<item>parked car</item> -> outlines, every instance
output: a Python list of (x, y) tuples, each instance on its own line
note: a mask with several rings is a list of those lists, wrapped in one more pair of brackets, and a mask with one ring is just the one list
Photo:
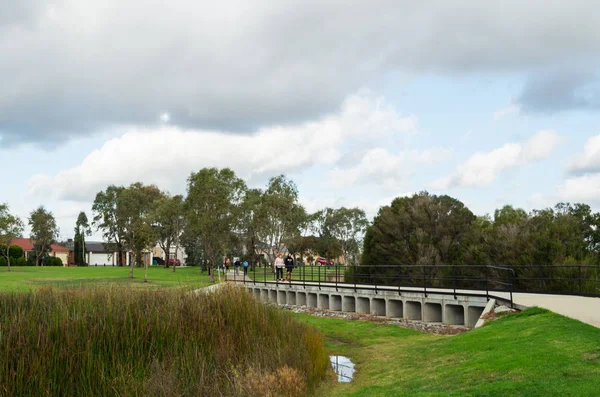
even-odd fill
[(177, 265), (175, 266), (180, 266), (181, 264), (181, 262), (178, 258), (176, 262), (177, 263), (175, 263), (175, 259), (171, 258), (170, 260), (169, 258), (169, 264), (171, 267), (174, 263), (175, 264)]

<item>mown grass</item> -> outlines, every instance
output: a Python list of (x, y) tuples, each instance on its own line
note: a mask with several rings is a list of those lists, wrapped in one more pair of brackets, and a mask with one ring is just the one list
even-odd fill
[(164, 288), (168, 287), (199, 288), (209, 285), (209, 277), (206, 272), (202, 273), (198, 267), (190, 267), (178, 268), (175, 273), (170, 269), (165, 269), (161, 267), (149, 267), (148, 272), (149, 283), (144, 283), (144, 268), (134, 268), (134, 279), (129, 279), (129, 267), (93, 267), (23, 267), (13, 266), (8, 273), (5, 268), (0, 268), (0, 291), (27, 291), (49, 286), (57, 288), (91, 288), (113, 284), (142, 288)]
[(328, 373), (329, 362), (322, 338), (312, 327), (300, 323), (287, 313), (258, 302), (240, 288), (228, 287), (206, 295), (170, 289), (140, 290), (113, 285), (106, 288), (71, 290), (42, 289), (25, 293), (19, 292), (0, 292), (0, 396), (66, 395), (71, 396), (225, 396), (303, 395), (310, 392)]
[(317, 394), (327, 396), (407, 396), (430, 395), (459, 396), (585, 396), (600, 395), (600, 329), (538, 308), (534, 308), (495, 321), (479, 329), (453, 337), (430, 335), (394, 326), (358, 321), (348, 321), (297, 315), (301, 320), (316, 327), (326, 335), (326, 345), (332, 354), (346, 355), (356, 363), (358, 371), (352, 384), (325, 385)]

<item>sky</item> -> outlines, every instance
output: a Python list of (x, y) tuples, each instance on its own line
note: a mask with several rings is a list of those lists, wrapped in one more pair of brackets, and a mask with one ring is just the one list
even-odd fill
[(90, 216), (94, 195), (110, 184), (153, 183), (172, 194), (185, 194), (187, 176), (204, 167), (230, 167), (252, 187), (264, 187), (270, 177), (284, 173), (297, 183), (302, 204), (311, 212), (324, 207), (361, 206), (373, 218), (380, 206), (390, 204), (393, 198), (425, 190), (433, 194), (447, 194), (464, 202), (477, 216), (509, 204), (529, 210), (554, 206), (558, 201), (583, 202), (600, 211), (600, 3), (576, 0), (482, 2), (474, 0), (424, 1), (240, 0), (205, 1), (111, 0), (0, 0), (0, 166), (3, 181), (0, 199), (25, 221), (39, 204), (54, 212), (63, 239), (72, 237), (75, 220), (81, 210)]

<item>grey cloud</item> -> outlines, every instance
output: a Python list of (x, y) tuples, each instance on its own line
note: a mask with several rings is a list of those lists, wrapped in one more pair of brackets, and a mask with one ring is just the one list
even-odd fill
[(107, 126), (126, 124), (148, 125), (157, 122), (160, 113), (170, 112), (172, 124), (195, 128), (208, 128), (248, 134), (260, 126), (286, 124), (316, 118), (337, 109), (345, 97), (367, 83), (375, 75), (389, 71), (404, 73), (451, 73), (535, 71), (566, 59), (579, 59), (600, 48), (600, 4), (579, 0), (479, 2), (475, 1), (422, 1), (394, 0), (363, 2), (300, 0), (283, 2), (274, 0), (204, 2), (144, 0), (61, 0), (50, 5), (42, 0), (13, 1), (0, 21), (0, 134), (3, 144), (27, 141), (50, 142), (90, 133)]
[(521, 111), (533, 113), (539, 112), (544, 113), (550, 113), (571, 110), (579, 110), (600, 109), (600, 81), (594, 73), (578, 70), (574, 71), (568, 70), (563, 70), (542, 74), (531, 78), (527, 81), (518, 100)]

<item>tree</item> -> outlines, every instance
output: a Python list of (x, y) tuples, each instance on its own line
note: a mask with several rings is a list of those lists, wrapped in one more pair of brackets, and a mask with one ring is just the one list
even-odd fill
[(292, 239), (298, 235), (300, 226), (303, 220), (304, 209), (298, 202), (298, 191), (294, 182), (287, 179), (283, 174), (270, 179), (267, 188), (264, 192), (259, 206), (257, 210), (257, 215), (260, 219), (259, 224), (258, 236), (260, 240), (268, 245), (268, 251), (269, 259), (272, 263), (276, 256), (285, 250), (285, 241)]
[(219, 170), (215, 168), (205, 168), (191, 174), (188, 180), (187, 196), (185, 202), (187, 218), (187, 238), (201, 243), (204, 259), (207, 263), (212, 283), (214, 280), (214, 266), (217, 255), (222, 254), (230, 240), (233, 228), (240, 218), (242, 200), (245, 196), (246, 186), (244, 181), (237, 177), (231, 169), (227, 168)]
[(85, 235), (91, 235), (91, 231), (88, 220), (87, 215), (83, 211), (79, 213), (74, 231), (75, 231), (74, 244), (74, 258), (75, 264), (80, 265), (85, 265), (86, 262), (85, 257), (86, 248), (85, 247)]
[(184, 228), (184, 212), (183, 197), (179, 195), (172, 197), (166, 195), (154, 202), (154, 211), (152, 215), (152, 221), (153, 225), (159, 245), (165, 253), (165, 267), (168, 267), (170, 257), (171, 247), (175, 245), (175, 262), (173, 266), (173, 272), (175, 272), (178, 252), (181, 241), (181, 235)]
[(238, 230), (242, 238), (243, 244), (250, 259), (250, 263), (251, 269), (254, 269), (258, 261), (257, 248), (259, 244), (259, 239), (258, 234), (262, 226), (260, 222), (263, 220), (260, 216), (259, 208), (261, 204), (262, 196), (263, 192), (259, 189), (246, 189), (240, 208), (240, 217)]
[(92, 224), (96, 227), (97, 230), (102, 231), (103, 237), (105, 241), (104, 245), (106, 250), (110, 252), (117, 252), (117, 266), (123, 266), (123, 251), (124, 253), (123, 238), (124, 232), (122, 226), (117, 216), (117, 210), (118, 196), (125, 188), (121, 186), (109, 185), (106, 190), (97, 193), (93, 204), (92, 209), (94, 215)]
[[(154, 212), (154, 203), (163, 196), (162, 192), (154, 185), (146, 186), (139, 182), (133, 184), (119, 192), (117, 199), (116, 212), (115, 212), (118, 229), (122, 231), (121, 241), (123, 245), (130, 249), (133, 257), (130, 263), (130, 278), (133, 278), (133, 270), (135, 264), (140, 264), (142, 257), (142, 251), (151, 249), (156, 242), (156, 236), (152, 226), (152, 215)], [(145, 270), (144, 282), (147, 282), (148, 263), (144, 262)]]
[(441, 196), (431, 195), (425, 191), (410, 197), (395, 198), (391, 205), (382, 207), (368, 230), (364, 245), (363, 263), (370, 266), (385, 265), (415, 265), (458, 264), (462, 255), (461, 243), (466, 236), (476, 218), (468, 208), (461, 202), (448, 196)]
[(352, 256), (355, 260), (359, 250), (359, 245), (369, 224), (364, 211), (358, 208), (347, 208), (343, 207), (329, 212), (330, 216), (325, 219), (325, 228), (331, 236), (337, 240), (345, 265), (348, 265), (348, 258)]
[(6, 257), (8, 269), (10, 273), (11, 246), (10, 244), (12, 240), (22, 235), (24, 227), (23, 223), (19, 217), (11, 214), (7, 204), (0, 204), (0, 244), (3, 248), (2, 255)]
[(29, 223), (31, 230), (31, 235), (30, 237), (34, 245), (34, 247), (36, 266), (40, 266), (40, 261), (46, 256), (51, 249), (51, 245), (55, 242), (59, 235), (59, 231), (54, 217), (52, 213), (48, 211), (42, 206), (40, 206), (30, 214)]

